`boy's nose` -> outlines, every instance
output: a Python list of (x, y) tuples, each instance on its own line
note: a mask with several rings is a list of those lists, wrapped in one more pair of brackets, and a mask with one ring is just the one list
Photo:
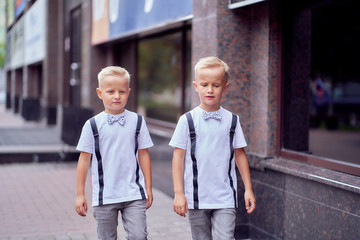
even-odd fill
[(211, 86), (208, 87), (208, 92), (213, 92), (213, 87)]

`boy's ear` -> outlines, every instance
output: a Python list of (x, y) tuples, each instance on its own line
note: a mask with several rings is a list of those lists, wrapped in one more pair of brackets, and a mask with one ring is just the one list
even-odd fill
[(194, 82), (192, 83), (196, 91), (197, 91), (197, 85), (196, 81), (192, 81)]
[(224, 92), (226, 92), (228, 88), (229, 84), (228, 81), (225, 85), (224, 90)]
[(97, 95), (99, 98), (100, 99), (102, 99), (102, 94), (100, 93), (102, 93), (100, 88), (98, 88), (96, 89)]

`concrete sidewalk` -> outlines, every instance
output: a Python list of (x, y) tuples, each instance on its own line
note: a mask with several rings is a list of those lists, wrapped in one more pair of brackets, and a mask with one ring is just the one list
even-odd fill
[[(76, 196), (76, 163), (24, 163), (20, 164), (6, 164), (0, 165), (0, 187), (1, 191), (0, 204), (0, 240), (10, 239), (14, 240), (23, 239), (29, 240), (36, 239), (54, 239), (58, 240), (71, 239), (96, 239), (96, 226), (91, 205), (91, 189), (90, 176), (87, 178), (86, 191), (89, 206), (90, 206), (87, 217), (80, 217), (76, 212), (74, 208)], [(153, 205), (147, 212), (147, 221), (148, 225), (149, 239), (180, 240), (191, 239), (189, 227), (187, 219), (181, 217), (175, 214), (172, 209), (172, 198), (153, 188), (154, 200)], [(119, 218), (119, 239), (125, 239), (125, 233), (121, 224), (121, 218)]]
[[(58, 128), (48, 127), (44, 123), (30, 122), (24, 121), (19, 115), (7, 110), (0, 103), (0, 160), (0, 190), (0, 240), (29, 240), (54, 239), (58, 240), (71, 239), (75, 240), (90, 239), (96, 239), (96, 224), (92, 214), (91, 199), (91, 190), (90, 173), (87, 179), (86, 190), (89, 208), (88, 217), (80, 217), (76, 212), (74, 207), (76, 198), (76, 159), (69, 162), (63, 162), (57, 153), (62, 151), (75, 152), (73, 147), (64, 145), (60, 139)], [(180, 240), (191, 239), (190, 230), (188, 220), (175, 214), (172, 208), (172, 198), (157, 189), (153, 189), (154, 199), (153, 205), (147, 212), (149, 239)], [(119, 215), (119, 239), (125, 239), (125, 233), (121, 223), (121, 219)], [(25, 156), (33, 156), (34, 159), (27, 159), (23, 161)]]

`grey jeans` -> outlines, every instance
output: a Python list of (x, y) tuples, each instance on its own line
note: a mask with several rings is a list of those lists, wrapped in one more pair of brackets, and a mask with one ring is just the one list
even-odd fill
[(199, 209), (195, 210), (193, 209), (189, 209), (189, 214), (188, 214), (191, 230), (193, 240), (233, 240), (234, 238), (236, 211), (234, 208), (228, 208), (226, 209)]
[(124, 228), (127, 234), (127, 239), (132, 240), (147, 240), (146, 217), (146, 200), (135, 200), (137, 201), (122, 202), (124, 203), (109, 204), (101, 206), (94, 206), (94, 216), (96, 220), (97, 224), (97, 228), (98, 240), (113, 240), (117, 239), (118, 213), (121, 212), (122, 220)]

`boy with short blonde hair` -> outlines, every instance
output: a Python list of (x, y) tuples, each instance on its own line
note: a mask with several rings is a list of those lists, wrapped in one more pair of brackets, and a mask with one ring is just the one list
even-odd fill
[(224, 76), (223, 80), (225, 81), (225, 84), (227, 84), (229, 75), (229, 71), (230, 71), (229, 67), (225, 62), (220, 59), (216, 57), (207, 57), (200, 59), (196, 64), (194, 68), (195, 72), (195, 76), (200, 69), (207, 68), (218, 68), (216, 67), (222, 68), (224, 72)]
[(126, 79), (128, 83), (129, 88), (130, 86), (130, 76), (129, 72), (125, 69), (121, 67), (117, 66), (110, 66), (101, 70), (98, 74), (98, 84), (100, 89), (100, 87), (102, 82), (105, 77), (110, 76), (118, 76), (122, 77)]
[(127, 233), (127, 239), (147, 239), (146, 218), (145, 210), (151, 206), (153, 199), (150, 156), (148, 150), (153, 144), (145, 122), (142, 116), (127, 110), (125, 108), (131, 89), (129, 88), (130, 76), (126, 69), (116, 66), (110, 66), (101, 70), (98, 76), (99, 86), (96, 90), (98, 97), (103, 101), (104, 111), (91, 118), (84, 124), (77, 148), (80, 152), (77, 169), (77, 188), (76, 211), (81, 216), (86, 216), (88, 207), (85, 195), (85, 181), (92, 155), (91, 167), (93, 192), (92, 197), (95, 217), (97, 224), (98, 239), (117, 239), (118, 211), (122, 214), (123, 225)]
[(229, 86), (228, 80), (229, 70), (228, 65), (217, 57), (207, 57), (199, 60), (195, 67), (195, 80), (193, 84), (200, 98), (200, 105), (189, 112), (181, 116), (169, 144), (174, 148), (173, 161), (174, 205), (174, 211), (178, 214), (185, 217), (188, 212), (193, 240), (222, 239), (220, 240), (234, 239), (235, 224), (237, 201), (237, 185), (235, 163), (240, 171), (245, 188), (245, 206), (249, 214), (255, 210), (255, 198), (253, 193), (248, 162), (244, 149), (247, 145), (237, 116), (220, 106), (222, 96)]

